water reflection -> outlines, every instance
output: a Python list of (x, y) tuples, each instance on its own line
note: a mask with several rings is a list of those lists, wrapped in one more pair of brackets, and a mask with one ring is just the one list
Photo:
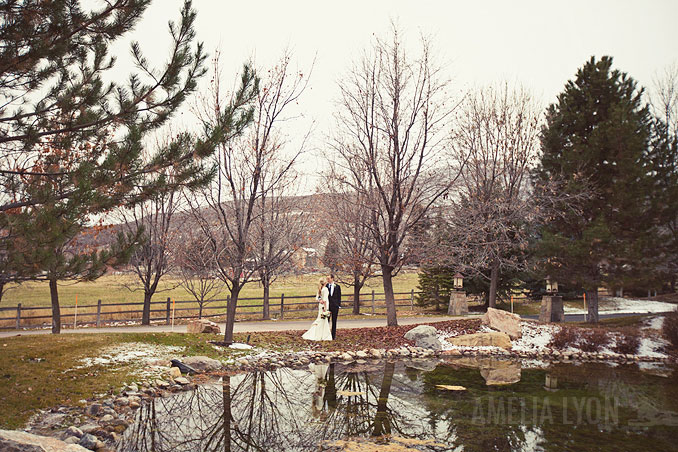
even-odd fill
[[(136, 421), (125, 433), (118, 447), (118, 451), (316, 451), (323, 442), (347, 438), (381, 438), (385, 435), (432, 440), (449, 448), (468, 451), (559, 450), (582, 450), (595, 439), (610, 450), (638, 450), (651, 438), (656, 450), (672, 450), (677, 423), (669, 422), (678, 410), (678, 395), (675, 378), (643, 374), (635, 368), (611, 368), (599, 365), (557, 366), (547, 369), (521, 369), (516, 363), (458, 362), (378, 362), (351, 365), (333, 364), (311, 365), (308, 371), (284, 369), (227, 377), (192, 391), (153, 401), (139, 409)], [(441, 385), (465, 385), (467, 391), (449, 392), (436, 389)], [(435, 447), (415, 446), (420, 450), (442, 450)], [(504, 385), (493, 385), (490, 381), (509, 381)], [(644, 421), (641, 429), (634, 423)]]

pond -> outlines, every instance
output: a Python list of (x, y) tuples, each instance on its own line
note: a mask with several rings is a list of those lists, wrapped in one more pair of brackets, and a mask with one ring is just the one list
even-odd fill
[(367, 363), (310, 365), (308, 369), (296, 370), (284, 368), (225, 377), (192, 390), (153, 400), (139, 409), (135, 421), (125, 432), (118, 444), (118, 451), (312, 451), (316, 450), (471, 451), (601, 451), (678, 450), (678, 380), (673, 369), (659, 366), (640, 369), (638, 365), (576, 364), (552, 364), (461, 358), (453, 360), (426, 360), (376, 361)]

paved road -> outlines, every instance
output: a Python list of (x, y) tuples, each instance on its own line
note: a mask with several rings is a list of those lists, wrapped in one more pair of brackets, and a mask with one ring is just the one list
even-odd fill
[[(304, 319), (303, 320), (275, 321), (251, 321), (235, 322), (234, 332), (255, 332), (297, 330), (305, 330), (309, 328), (312, 320)], [(125, 326), (94, 328), (62, 329), (62, 334), (85, 333), (124, 333), (173, 332), (186, 333), (186, 325), (178, 325), (174, 327), (163, 325), (154, 325), (148, 326), (136, 325), (134, 326)], [(378, 318), (366, 317), (358, 319), (343, 319), (339, 318), (338, 329), (355, 328), (365, 328), (386, 326), (386, 318)], [(475, 316), (455, 317), (444, 316), (436, 317), (402, 317), (398, 318), (399, 325), (408, 325), (422, 323), (431, 323), (466, 318), (480, 318)], [(38, 330), (6, 331), (0, 332), (0, 338), (23, 335), (51, 334), (51, 329)], [(225, 324), (221, 324), (222, 332)]]
[[(312, 320), (302, 319), (303, 320), (269, 321), (250, 321), (236, 322), (233, 332), (257, 332), (295, 330), (307, 330)], [(178, 325), (174, 327), (163, 325), (153, 325), (149, 326), (135, 325), (133, 326), (117, 326), (97, 328), (61, 329), (63, 334), (84, 333), (137, 333), (160, 332), (171, 332), (186, 333), (186, 325)], [(386, 326), (386, 319), (382, 317), (375, 318), (367, 317), (356, 319), (340, 319), (338, 323), (338, 329), (357, 328), (366, 328)], [(481, 314), (458, 317), (443, 316), (433, 317), (404, 317), (398, 318), (399, 325), (407, 325), (423, 323), (432, 323), (450, 320), (480, 318)], [(51, 334), (51, 329), (41, 329), (43, 330), (0, 331), (0, 338), (10, 337), (20, 335), (28, 335)], [(604, 319), (642, 315), (649, 315), (654, 313), (622, 313), (618, 314), (601, 314), (599, 319)], [(585, 322), (584, 314), (565, 314), (565, 322)], [(521, 316), (526, 319), (537, 320), (537, 315)], [(221, 324), (222, 332), (225, 325)]]

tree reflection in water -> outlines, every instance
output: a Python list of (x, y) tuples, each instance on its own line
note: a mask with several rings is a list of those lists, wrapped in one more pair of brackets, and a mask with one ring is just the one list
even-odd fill
[(181, 451), (230, 451), (313, 450), (323, 441), (354, 436), (380, 435), (395, 432), (410, 436), (426, 436), (426, 432), (407, 419), (403, 401), (389, 399), (396, 365), (388, 362), (353, 368), (335, 364), (314, 369), (312, 373), (302, 370), (281, 369), (268, 372), (254, 372), (233, 377), (223, 377), (218, 383), (201, 386), (192, 391), (154, 400), (139, 409), (135, 423), (126, 431), (118, 447), (120, 451), (158, 452)]

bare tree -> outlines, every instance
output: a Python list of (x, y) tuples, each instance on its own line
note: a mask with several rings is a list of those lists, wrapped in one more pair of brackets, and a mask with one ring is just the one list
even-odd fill
[(224, 287), (223, 281), (217, 277), (216, 261), (211, 244), (205, 237), (191, 230), (185, 230), (173, 235), (175, 237), (172, 256), (173, 266), (179, 278), (179, 284), (194, 297), (199, 307), (199, 318), (202, 318), (203, 308), (217, 296), (221, 293)]
[(662, 72), (657, 74), (653, 81), (653, 89), (650, 98), (650, 103), (654, 111), (656, 117), (661, 118), (665, 123), (667, 127), (667, 135), (672, 136), (678, 133), (678, 62), (674, 62), (673, 64), (665, 68)]
[[(370, 210), (366, 209), (366, 203), (359, 192), (336, 194), (332, 212), (341, 220), (333, 222), (329, 225), (331, 239), (337, 246), (337, 256), (332, 260), (336, 260), (338, 281), (353, 288), (353, 307), (352, 314), (360, 314), (360, 293), (368, 279), (375, 276), (376, 260), (374, 253), (373, 239), (369, 225), (370, 215)], [(343, 185), (335, 186), (330, 179), (327, 185), (328, 187), (341, 189)]]
[[(173, 241), (172, 235), (177, 231), (172, 229), (172, 220), (174, 215), (181, 206), (181, 195), (173, 188), (167, 187), (169, 189), (160, 191), (148, 200), (129, 209), (121, 211), (121, 216), (123, 220), (123, 228), (129, 232), (142, 231), (142, 244), (135, 250), (130, 261), (131, 271), (141, 283), (144, 294), (144, 299), (142, 315), (142, 324), (146, 325), (150, 324), (151, 301), (154, 294), (164, 289), (159, 289), (160, 280), (172, 269), (172, 260), (170, 256), (170, 248)], [(128, 290), (137, 290), (137, 286), (128, 286)]]
[[(254, 257), (257, 263), (258, 274), (263, 290), (263, 319), (270, 319), (270, 287), (280, 273), (285, 270), (293, 255), (302, 242), (304, 231), (307, 224), (307, 215), (303, 213), (305, 209), (295, 203), (293, 198), (284, 195), (291, 192), (294, 186), (294, 174), (289, 172), (287, 181), (278, 184), (277, 189), (268, 190), (268, 181), (265, 174), (262, 178), (261, 189), (261, 195), (257, 203), (257, 219), (254, 230)], [(278, 174), (277, 170), (272, 175)]]
[(529, 94), (521, 89), (514, 89), (505, 84), (499, 87), (481, 89), (467, 96), (452, 135), (451, 144), (452, 159), (465, 162), (454, 199), (448, 206), (449, 227), (443, 245), (436, 238), (433, 253), (443, 253), (447, 265), (454, 265), (467, 276), (481, 276), (490, 282), (489, 307), (495, 307), (500, 273), (509, 270), (522, 270), (526, 262), (527, 242), (540, 209), (530, 189), (529, 171), (539, 148), (540, 109)]
[[(299, 151), (287, 155), (278, 131), (283, 121), (290, 118), (283, 115), (297, 102), (307, 85), (308, 78), (305, 74), (291, 70), (289, 54), (285, 54), (279, 63), (267, 72), (261, 83), (257, 82), (256, 94), (253, 100), (253, 121), (242, 135), (224, 138), (219, 144), (214, 160), (216, 175), (214, 182), (189, 199), (194, 219), (211, 244), (216, 257), (217, 273), (231, 291), (231, 301), (227, 308), (224, 342), (228, 344), (232, 343), (235, 317), (239, 294), (244, 285), (256, 278), (262, 265), (256, 258), (255, 227), (261, 216), (261, 200), (264, 195), (278, 193), (287, 180), (299, 155)], [(199, 113), (202, 121), (209, 128), (214, 127), (222, 116), (223, 104), (217, 57), (209, 101)]]
[(332, 177), (339, 183), (347, 185), (343, 192), (354, 191), (360, 195), (370, 213), (366, 225), (371, 232), (376, 260), (381, 269), (387, 309), (387, 325), (396, 326), (397, 320), (392, 278), (400, 270), (404, 258), (401, 248), (411, 230), (435, 202), (446, 192), (454, 178), (440, 170), (442, 141), (441, 134), (453, 109), (446, 91), (448, 83), (442, 76), (441, 69), (433, 60), (428, 40), (422, 37), (420, 53), (413, 57), (407, 54), (398, 28), (394, 25), (387, 40), (376, 38), (372, 46), (339, 83), (340, 93), (334, 138), (331, 143), (335, 156), (332, 166)]

